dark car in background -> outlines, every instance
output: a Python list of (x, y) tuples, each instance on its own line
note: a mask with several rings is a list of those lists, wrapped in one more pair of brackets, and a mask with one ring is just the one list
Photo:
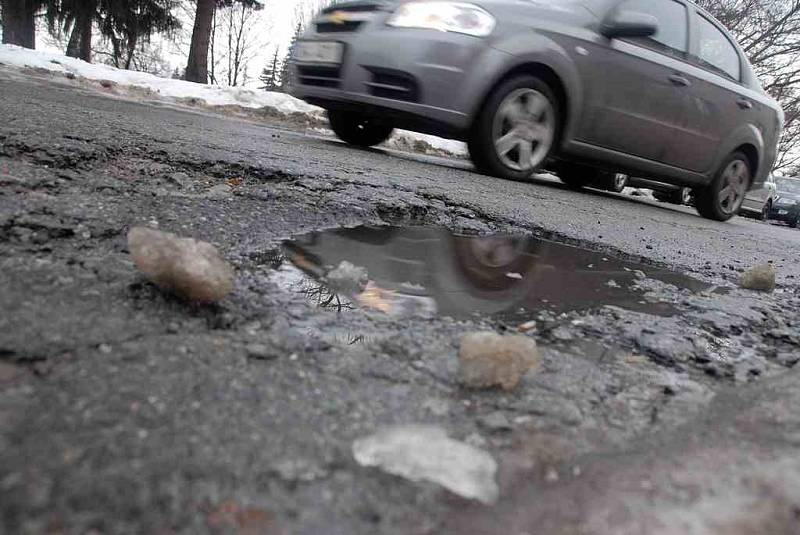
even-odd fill
[(776, 193), (776, 197), (769, 214), (769, 219), (785, 222), (795, 229), (800, 225), (800, 178), (780, 177), (775, 177)]
[(773, 165), (784, 116), (778, 104), (763, 91), (741, 47), (717, 20), (688, 0), (475, 0), (471, 1), (367, 0), (339, 3), (321, 12), (293, 49), (290, 86), (293, 95), (327, 109), (332, 130), (345, 142), (368, 147), (384, 141), (396, 127), (467, 141), (475, 167), (486, 174), (521, 180), (546, 165), (557, 170), (560, 180), (573, 187), (614, 181), (619, 172), (693, 190), (696, 208), (705, 217), (724, 221), (737, 214), (748, 190), (763, 185)]

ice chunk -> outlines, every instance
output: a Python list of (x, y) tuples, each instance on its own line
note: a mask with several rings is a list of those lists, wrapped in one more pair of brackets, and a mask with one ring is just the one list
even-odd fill
[(495, 460), (486, 452), (462, 442), (449, 438), (445, 430), (434, 426), (409, 425), (386, 428), (374, 434), (355, 441), (353, 445), (353, 455), (361, 466), (378, 467), (387, 472), (414, 481), (429, 481), (440, 485), (461, 497), (477, 500), (488, 505), (495, 503), (500, 495), (495, 478), (497, 467)]

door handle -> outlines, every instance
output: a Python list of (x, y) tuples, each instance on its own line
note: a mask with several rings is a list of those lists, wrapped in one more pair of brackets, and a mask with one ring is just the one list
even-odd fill
[(691, 85), (691, 82), (685, 77), (678, 74), (672, 74), (668, 78), (674, 85), (683, 87), (687, 87)]
[(749, 100), (745, 99), (739, 99), (738, 101), (737, 99), (737, 104), (740, 108), (744, 110), (748, 110), (753, 108), (753, 105)]

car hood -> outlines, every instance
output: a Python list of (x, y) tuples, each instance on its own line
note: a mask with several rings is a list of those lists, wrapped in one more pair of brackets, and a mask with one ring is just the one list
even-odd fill
[(800, 194), (778, 190), (776, 193), (776, 199), (779, 201), (784, 201), (786, 200), (793, 201), (796, 203), (800, 203)]
[[(518, 17), (562, 21), (582, 24), (590, 20), (596, 20), (599, 13), (603, 11), (612, 0), (458, 0), (480, 6), (495, 15), (501, 23), (509, 18), (514, 19)], [(417, 0), (353, 0), (335, 4), (323, 10), (322, 13), (328, 13), (339, 10), (355, 10), (366, 7), (383, 11), (393, 11), (401, 4)]]

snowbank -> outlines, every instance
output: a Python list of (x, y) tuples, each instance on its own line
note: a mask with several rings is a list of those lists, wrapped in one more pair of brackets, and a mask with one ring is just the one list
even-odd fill
[(70, 74), (91, 80), (108, 80), (123, 86), (129, 86), (147, 89), (160, 96), (175, 99), (201, 98), (207, 105), (216, 106), (237, 105), (249, 108), (273, 107), (288, 113), (296, 112), (309, 113), (319, 112), (318, 108), (285, 94), (260, 91), (237, 87), (226, 87), (205, 85), (179, 80), (162, 78), (146, 73), (118, 69), (104, 64), (92, 64), (76, 59), (57, 54), (23, 48), (11, 45), (0, 45), (0, 63), (21, 67), (41, 69), (63, 74)]
[[(323, 110), (284, 93), (269, 92), (238, 87), (217, 86), (198, 84), (181, 80), (162, 78), (146, 73), (118, 69), (104, 64), (91, 64), (80, 60), (49, 52), (27, 49), (12, 45), (0, 45), (0, 64), (44, 70), (95, 81), (111, 81), (121, 86), (143, 89), (161, 98), (183, 102), (193, 99), (207, 106), (238, 106), (242, 108), (257, 109), (268, 107), (286, 115), (299, 113), (322, 119)], [(390, 146), (402, 149), (425, 150), (425, 145), (436, 151), (460, 155), (467, 154), (463, 143), (431, 136), (402, 131), (398, 131), (390, 142)]]

